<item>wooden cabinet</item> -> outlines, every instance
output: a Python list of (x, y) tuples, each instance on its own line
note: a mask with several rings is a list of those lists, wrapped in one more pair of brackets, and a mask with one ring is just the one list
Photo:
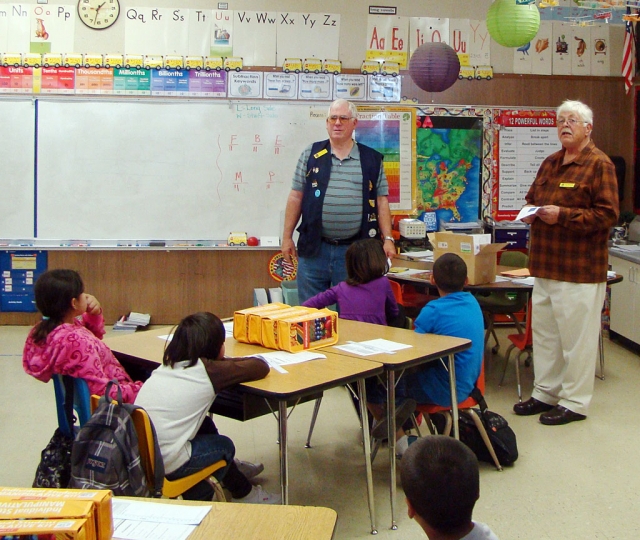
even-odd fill
[(611, 255), (609, 261), (613, 271), (623, 276), (623, 281), (611, 287), (611, 301), (610, 330), (640, 345), (640, 264)]

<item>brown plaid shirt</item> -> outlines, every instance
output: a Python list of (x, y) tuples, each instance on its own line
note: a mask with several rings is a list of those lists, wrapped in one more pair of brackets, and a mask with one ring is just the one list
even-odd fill
[(555, 205), (560, 207), (558, 222), (552, 226), (536, 218), (531, 225), (530, 235), (529, 266), (531, 275), (542, 278), (579, 283), (605, 282), (608, 265), (608, 245), (609, 229), (616, 224), (619, 212), (617, 180), (613, 163), (604, 153), (595, 147), (593, 141), (589, 141), (576, 160), (566, 165), (562, 165), (565, 149), (561, 150), (546, 158), (526, 196), (527, 203), (536, 206)]

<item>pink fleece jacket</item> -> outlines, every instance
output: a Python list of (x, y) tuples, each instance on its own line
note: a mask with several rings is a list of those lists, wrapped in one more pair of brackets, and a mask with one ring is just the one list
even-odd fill
[(41, 381), (48, 382), (54, 374), (68, 375), (85, 379), (92, 394), (103, 395), (108, 382), (114, 378), (119, 381), (124, 402), (133, 403), (143, 382), (133, 382), (109, 348), (101, 339), (105, 335), (103, 314), (91, 315), (84, 313), (82, 320), (76, 319), (73, 324), (64, 323), (55, 328), (47, 337), (44, 344), (36, 345), (32, 338), (33, 330), (29, 333), (23, 352), (23, 367), (26, 372)]

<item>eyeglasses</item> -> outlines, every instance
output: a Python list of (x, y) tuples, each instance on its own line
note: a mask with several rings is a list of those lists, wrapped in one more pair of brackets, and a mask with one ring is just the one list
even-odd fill
[(330, 122), (328, 123), (335, 124), (340, 119), (341, 123), (345, 123), (349, 120), (353, 119), (354, 118), (350, 116), (340, 115), (342, 116), (332, 115), (326, 119)]
[(560, 126), (564, 125), (568, 125), (572, 127), (576, 125), (577, 124), (587, 124), (588, 122), (578, 120), (574, 118), (567, 118), (569, 119), (562, 118), (558, 118), (557, 121), (557, 125)]

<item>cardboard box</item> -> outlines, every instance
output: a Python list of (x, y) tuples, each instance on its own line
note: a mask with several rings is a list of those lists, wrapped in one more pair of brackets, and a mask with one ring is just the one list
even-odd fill
[(234, 314), (233, 336), (238, 342), (249, 343), (249, 316), (252, 314), (257, 314), (269, 311), (278, 306), (283, 309), (291, 306), (284, 304), (272, 303), (236, 311)]
[(55, 538), (67, 540), (94, 540), (96, 536), (91, 536), (88, 530), (90, 523), (88, 519), (64, 519), (56, 520), (4, 520), (0, 521), (0, 538), (11, 535), (55, 535)]
[(261, 345), (267, 348), (275, 349), (279, 349), (277, 326), (277, 320), (305, 315), (310, 312), (317, 311), (313, 308), (308, 308), (300, 306), (281, 310), (272, 314), (266, 316), (262, 318), (262, 326)]
[[(108, 540), (112, 538), (113, 532), (112, 505), (112, 492), (108, 490), (53, 489), (39, 488), (24, 488), (0, 487), (0, 502), (33, 502), (66, 501), (82, 501), (92, 503), (95, 523), (96, 539), (101, 540)], [(5, 523), (1, 520), (0, 525)], [(87, 528), (83, 526), (83, 531)]]
[(507, 247), (507, 243), (491, 244), (491, 234), (458, 234), (446, 232), (437, 232), (428, 236), (434, 248), (434, 261), (446, 253), (456, 253), (466, 262), (469, 285), (475, 285), (495, 282), (497, 263), (497, 253)]
[(294, 353), (305, 350), (314, 349), (335, 344), (338, 340), (338, 314), (328, 309), (322, 309), (308, 314), (277, 321), (278, 341), (278, 349)]
[(0, 498), (0, 527), (2, 527), (6, 520), (58, 520), (63, 521), (81, 519), (86, 520), (85, 531), (87, 538), (97, 538), (93, 503), (89, 501), (67, 500), (25, 500), (17, 501), (5, 498)]

